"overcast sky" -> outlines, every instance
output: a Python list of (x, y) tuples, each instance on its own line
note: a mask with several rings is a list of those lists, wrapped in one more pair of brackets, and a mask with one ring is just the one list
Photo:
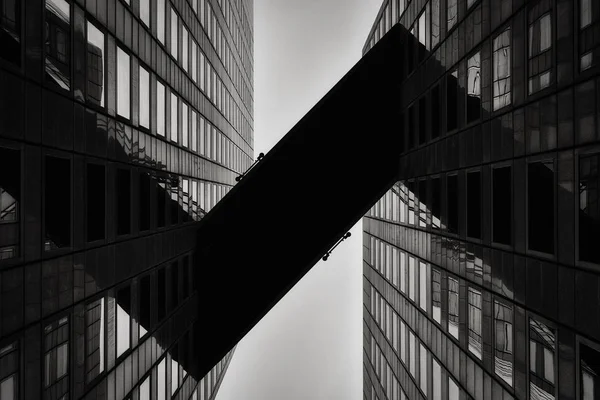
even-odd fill
[[(352, 237), (339, 246), (327, 262), (319, 262), (258, 325), (239, 343), (216, 400), (253, 400), (362, 399), (362, 223), (352, 229)], [(255, 0), (254, 35), (255, 82), (254, 89), (255, 113), (255, 154), (268, 151), (360, 58), (362, 47), (383, 0)]]

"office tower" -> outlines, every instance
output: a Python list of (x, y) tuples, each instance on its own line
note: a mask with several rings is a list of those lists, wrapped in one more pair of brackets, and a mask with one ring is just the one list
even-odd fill
[(199, 376), (194, 360), (195, 333), (204, 328), (197, 299), (194, 233), (199, 221), (234, 185), (236, 176), (247, 169), (253, 158), (253, 0), (0, 0), (0, 399), (212, 399), (231, 358), (231, 352), (206, 375)]
[(599, 183), (600, 37), (600, 3), (590, 0), (385, 0), (363, 50), (367, 54), (394, 24), (400, 23), (414, 35), (414, 44), (397, 47), (404, 57), (402, 92), (397, 116), (405, 142), (398, 164), (398, 180), (364, 217), (364, 399), (600, 399), (600, 256)]

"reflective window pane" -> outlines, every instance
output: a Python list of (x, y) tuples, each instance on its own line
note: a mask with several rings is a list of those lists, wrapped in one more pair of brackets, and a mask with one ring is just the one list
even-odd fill
[(130, 318), (131, 308), (131, 293), (130, 286), (126, 286), (118, 290), (117, 295), (117, 333), (116, 337), (117, 343), (117, 358), (130, 348), (130, 330), (131, 322)]
[(482, 212), (481, 205), (481, 172), (476, 171), (474, 172), (467, 173), (467, 203), (466, 207), (467, 215), (467, 237), (481, 239)]
[(125, 118), (130, 118), (130, 92), (131, 88), (130, 79), (130, 56), (119, 47), (117, 47), (117, 113)]
[(600, 396), (600, 352), (584, 344), (580, 343), (579, 348), (580, 361), (579, 368), (581, 395), (581, 400), (597, 400)]
[(479, 119), (481, 114), (481, 71), (480, 54), (479, 52), (468, 59), (467, 66), (467, 122), (469, 123)]
[(105, 350), (104, 346), (105, 336), (104, 297), (86, 305), (85, 323), (86, 325), (86, 355), (85, 359), (86, 369), (86, 381), (89, 383), (104, 370), (104, 358)]
[(70, 24), (70, 4), (64, 0), (46, 0), (45, 5), (46, 10), (45, 21), (45, 36), (44, 40), (46, 53), (45, 66), (45, 70), (49, 81), (53, 82), (61, 88), (65, 90), (70, 90), (70, 75), (71, 71), (70, 64), (71, 53)]
[(493, 169), (492, 182), (493, 187), (492, 200), (493, 214), (492, 212), (493, 240), (494, 242), (508, 245), (512, 245), (512, 179), (511, 166)]
[(170, 51), (172, 56), (176, 59), (178, 59), (178, 32), (179, 24), (178, 17), (174, 9), (171, 9), (171, 40)]
[(600, 162), (600, 155), (589, 156), (581, 157), (579, 164), (579, 259), (585, 261), (600, 263), (600, 252), (598, 252), (596, 244), (600, 242), (600, 195), (599, 191), (600, 175), (598, 171)]
[(468, 327), (469, 339), (468, 348), (477, 358), (482, 359), (482, 297), (481, 292), (472, 288), (468, 288)]
[(87, 29), (87, 100), (93, 104), (104, 107), (104, 63), (105, 41), (104, 34), (91, 23), (87, 22)]
[(150, 25), (150, 11), (151, 1), (149, 0), (141, 0), (139, 1), (140, 13), (140, 17), (144, 24), (149, 27)]
[(45, 218), (44, 222), (45, 230), (45, 250), (52, 250), (71, 246), (71, 161), (68, 159), (49, 156), (46, 156), (45, 169), (45, 191), (44, 195), (45, 203)]
[(3, 0), (0, 9), (0, 50), (0, 57), (18, 66), (21, 64), (21, 4), (25, 2), (21, 0)]
[(149, 129), (150, 127), (150, 75), (148, 71), (144, 68), (140, 66), (139, 69), (139, 125)]
[(493, 109), (497, 110), (511, 104), (511, 31), (508, 27), (504, 32), (497, 36), (493, 41)]
[(170, 116), (171, 140), (177, 142), (178, 138), (178, 97), (171, 91), (171, 112)]
[(512, 386), (513, 380), (513, 315), (512, 306), (500, 302), (495, 299), (494, 304), (495, 347), (495, 373), (507, 383)]
[(157, 81), (157, 126), (156, 130), (158, 135), (165, 136), (165, 114), (166, 110), (165, 99), (165, 89), (164, 85)]
[(528, 237), (529, 249), (550, 254), (554, 254), (554, 169), (553, 162), (535, 162), (528, 165)]
[(541, 322), (531, 318), (530, 323), (529, 335), (530, 339), (530, 395), (532, 399), (554, 399), (555, 391), (554, 383), (555, 381), (555, 354), (556, 346), (554, 329)]
[(156, 0), (157, 8), (157, 37), (159, 41), (163, 44), (165, 44), (165, 9), (166, 11), (165, 4), (165, 0)]
[(448, 277), (448, 331), (454, 338), (459, 339), (459, 282), (452, 278)]

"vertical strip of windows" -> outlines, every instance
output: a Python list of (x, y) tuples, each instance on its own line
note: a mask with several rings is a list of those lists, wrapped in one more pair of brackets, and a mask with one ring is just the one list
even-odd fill
[(427, 309), (428, 297), (429, 292), (427, 289), (427, 282), (428, 272), (429, 266), (425, 263), (420, 261), (419, 264), (419, 307), (427, 313)]
[(121, 356), (126, 351), (130, 348), (131, 326), (131, 320), (130, 316), (131, 310), (131, 289), (129, 285), (127, 285), (117, 291), (117, 313), (116, 317), (117, 323), (116, 347), (117, 351), (117, 357)]
[(85, 321), (86, 327), (86, 349), (85, 353), (86, 373), (86, 382), (92, 382), (98, 375), (104, 371), (104, 342), (105, 338), (104, 298), (99, 299), (91, 302), (86, 305)]
[(447, 20), (448, 32), (455, 25), (458, 20), (458, 0), (448, 0), (447, 3)]
[(178, 17), (174, 9), (175, 8), (171, 8), (171, 40), (170, 51), (172, 56), (177, 60), (178, 58), (178, 32), (179, 24)]
[(497, 243), (508, 245), (512, 244), (512, 180), (511, 166), (493, 168), (492, 177), (492, 213), (493, 241)]
[[(529, 94), (532, 94), (549, 86), (552, 80), (552, 14), (549, 12), (538, 18), (538, 14), (539, 6), (530, 11), (529, 39), (528, 54), (529, 60), (528, 64), (529, 78), (528, 82)], [(537, 11), (534, 14), (533, 10)]]
[(437, 323), (441, 324), (441, 272), (433, 267), (432, 269), (432, 281), (431, 285), (432, 295), (432, 312), (433, 318)]
[(45, 211), (45, 217), (44, 221), (45, 231), (45, 250), (48, 251), (71, 246), (71, 161), (68, 159), (50, 156), (46, 156), (45, 163), (45, 183), (44, 187)]
[(16, 400), (22, 398), (19, 394), (19, 361), (20, 357), (18, 349), (17, 342), (15, 342), (0, 348), (0, 364), (2, 367), (1, 372), (2, 374), (0, 378), (0, 397), (4, 400)]
[(44, 334), (45, 338), (44, 343), (45, 350), (44, 359), (44, 387), (47, 395), (59, 399), (64, 396), (68, 397), (69, 377), (68, 379), (69, 365), (69, 328), (68, 317), (64, 317), (48, 325), (44, 329)]
[(481, 70), (480, 53), (478, 52), (468, 59), (467, 64), (467, 123), (470, 123), (479, 119), (481, 115)]
[(182, 113), (182, 143), (184, 147), (188, 147), (189, 133), (188, 126), (189, 128), (188, 113), (188, 105), (184, 102), (183, 101), (181, 105)]

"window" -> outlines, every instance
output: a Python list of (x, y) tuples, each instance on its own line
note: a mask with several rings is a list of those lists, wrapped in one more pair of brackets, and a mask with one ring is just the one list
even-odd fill
[(189, 134), (188, 125), (189, 127), (188, 114), (188, 106), (186, 103), (182, 102), (181, 106), (182, 116), (182, 143), (184, 147), (188, 147)]
[(179, 267), (177, 262), (174, 262), (171, 266), (171, 310), (175, 309), (179, 303), (180, 288), (179, 281)]
[(171, 91), (171, 111), (170, 115), (171, 139), (172, 141), (177, 142), (178, 138), (178, 97)]
[(157, 218), (157, 227), (164, 227), (166, 223), (166, 204), (167, 186), (165, 182), (160, 182), (156, 188)]
[(158, 286), (156, 301), (157, 299), (157, 321), (161, 321), (166, 315), (166, 283), (167, 285), (166, 278), (166, 268), (164, 267), (159, 270), (157, 276), (157, 288)]
[(191, 137), (192, 147), (191, 149), (195, 152), (199, 151), (198, 150), (197, 143), (198, 139), (197, 122), (197, 114), (192, 108), (191, 111)]
[(427, 285), (428, 267), (427, 263), (419, 262), (419, 307), (427, 313), (428, 294)]
[(482, 297), (481, 292), (472, 288), (468, 288), (468, 328), (469, 338), (468, 348), (477, 358), (482, 359)]
[(146, 172), (140, 172), (139, 177), (139, 207), (138, 212), (139, 220), (139, 227), (140, 231), (144, 231), (150, 229), (151, 209), (150, 202), (151, 180), (150, 175)]
[(447, 124), (446, 128), (447, 132), (449, 132), (458, 128), (458, 72), (459, 71), (455, 70), (448, 75), (447, 76), (447, 100), (446, 98), (447, 111), (446, 120)]
[(129, 285), (128, 285), (118, 290), (117, 295), (117, 314), (116, 318), (117, 322), (117, 331), (116, 338), (117, 358), (130, 348), (130, 332), (131, 320), (130, 316), (131, 310), (131, 290)]
[(192, 77), (193, 81), (197, 83), (197, 77), (198, 73), (197, 66), (197, 62), (198, 44), (192, 40), (191, 43), (192, 44), (191, 49), (191, 61)]
[[(551, 13), (547, 13), (529, 25), (529, 94), (532, 94), (549, 86), (551, 82), (552, 52), (551, 53), (552, 39), (552, 28)], [(530, 20), (535, 16), (530, 13)]]
[(406, 327), (405, 323), (401, 319), (400, 324), (400, 346), (401, 350), (400, 353), (402, 362), (406, 364), (406, 348), (408, 343), (406, 339)]
[(138, 300), (139, 318), (138, 322), (139, 324), (139, 338), (142, 338), (151, 328), (151, 314), (152, 306), (151, 277), (150, 275), (146, 275), (139, 280), (139, 302)]
[(451, 400), (459, 400), (460, 398), (460, 390), (458, 386), (455, 382), (450, 376), (448, 373), (448, 399)]
[(448, 331), (454, 338), (458, 340), (459, 338), (459, 284), (458, 280), (448, 277)]
[(447, 229), (449, 233), (458, 233), (459, 227), (459, 216), (458, 193), (458, 175), (448, 175), (447, 180)]
[(416, 348), (417, 344), (415, 339), (415, 335), (410, 330), (409, 333), (409, 355), (410, 373), (416, 380)]
[(104, 34), (90, 22), (87, 22), (87, 99), (90, 103), (104, 108), (104, 63), (105, 41)]
[(157, 81), (157, 134), (165, 137), (165, 112), (166, 108), (165, 103), (165, 89), (164, 85)]
[(579, 260), (600, 263), (600, 252), (597, 251), (596, 244), (600, 239), (600, 212), (599, 191), (600, 175), (598, 171), (600, 159), (600, 155), (593, 155), (589, 156), (581, 157), (579, 164)]
[(480, 53), (478, 52), (468, 59), (467, 64), (467, 123), (475, 121), (479, 119), (481, 115), (481, 72)]
[(45, 250), (52, 250), (71, 246), (71, 161), (67, 159), (59, 158), (51, 156), (46, 156), (45, 163), (45, 192), (44, 196), (45, 202)]
[(554, 399), (555, 389), (555, 334), (554, 330), (543, 323), (532, 318), (530, 321), (530, 328), (529, 332), (530, 342), (530, 399)]
[(87, 164), (86, 195), (87, 234), (87, 241), (90, 242), (103, 239), (105, 238), (105, 169), (104, 165), (91, 164)]
[(431, 285), (432, 295), (432, 309), (433, 319), (437, 322), (441, 324), (441, 275), (440, 271), (432, 268), (432, 281)]
[(187, 29), (183, 26), (182, 27), (182, 62), (184, 71), (188, 72), (189, 65), (189, 61), (188, 54), (189, 56), (188, 37), (188, 33)]
[(538, 162), (530, 163), (528, 167), (528, 236), (529, 249), (550, 254), (554, 254), (554, 169), (553, 162)]
[(150, 390), (151, 384), (150, 380), (151, 378), (149, 375), (141, 384), (139, 388), (139, 399), (142, 400), (146, 399), (150, 399)]
[(467, 173), (467, 202), (466, 206), (467, 214), (467, 237), (481, 239), (481, 212), (482, 214), (481, 205), (481, 172), (479, 171)]
[(170, 351), (171, 355), (171, 397), (176, 392), (179, 386), (179, 364), (176, 360), (178, 356), (178, 349), (176, 344)]
[(600, 398), (600, 353), (594, 349), (580, 342), (579, 347), (579, 362), (580, 384), (580, 400), (595, 400)]
[(431, 102), (431, 116), (430, 120), (431, 130), (431, 135), (432, 139), (439, 137), (441, 132), (440, 121), (441, 115), (440, 96), (440, 85), (436, 85), (432, 90), (430, 98)]
[(493, 41), (493, 109), (497, 110), (511, 104), (511, 31), (508, 27), (504, 32), (498, 35)]
[(129, 119), (130, 117), (130, 91), (131, 87), (130, 80), (130, 56), (117, 46), (117, 113), (123, 117)]
[(139, 0), (140, 13), (140, 17), (143, 23), (148, 27), (150, 27), (150, 6), (151, 2), (148, 0), (141, 0), (140, 2)]
[(91, 302), (86, 305), (85, 321), (86, 325), (86, 355), (85, 359), (86, 369), (86, 382), (92, 382), (98, 375), (104, 371), (104, 345), (105, 335), (104, 298), (99, 299)]
[(157, 38), (164, 46), (165, 42), (165, 0), (157, 0)]
[[(20, 212), (21, 186), (21, 160), (19, 151), (0, 147), (0, 171), (4, 171), (0, 175), (0, 225), (4, 225), (2, 229), (13, 229), (16, 233), (19, 226)], [(19, 234), (0, 234), (0, 260), (16, 257), (19, 240)], [(8, 231), (2, 230), (3, 233)]]
[(492, 201), (493, 211), (492, 215), (493, 233), (493, 242), (509, 245), (513, 244), (512, 243), (512, 175), (510, 166), (493, 168), (492, 175)]
[(68, 317), (64, 317), (44, 327), (44, 387), (48, 396), (59, 399), (68, 394), (69, 350), (69, 328)]
[(416, 302), (416, 290), (417, 286), (416, 279), (415, 262), (415, 258), (409, 256), (409, 296), (412, 301)]
[(442, 400), (442, 382), (441, 367), (439, 363), (432, 356), (432, 400)]
[(2, 376), (0, 379), (0, 398), (3, 400), (16, 400), (20, 398), (19, 393), (19, 382), (18, 378), (19, 370), (19, 360), (20, 356), (16, 342), (1, 348), (0, 349), (0, 365), (2, 365)]
[(579, 10), (581, 15), (579, 17), (580, 21), (579, 44), (580, 66), (580, 70), (583, 71), (595, 66), (600, 56), (600, 40), (597, 35), (597, 24), (600, 17), (600, 8), (595, 0), (580, 0)]
[(467, 0), (467, 8), (469, 8), (478, 0)]
[(115, 194), (115, 198), (117, 218), (117, 235), (123, 235), (131, 233), (131, 176), (129, 170), (118, 168), (116, 171)]
[(420, 388), (427, 398), (428, 392), (428, 387), (427, 389), (428, 381), (427, 377), (428, 367), (427, 363), (428, 359), (428, 353), (424, 345), (420, 343)]
[(21, 3), (25, 3), (21, 0), (3, 0), (0, 9), (0, 41), (2, 49), (0, 56), (6, 60), (16, 65), (20, 66), (21, 52)]
[(440, 0), (431, 0), (431, 48), (435, 47), (439, 42), (440, 38), (440, 24), (441, 20), (440, 5)]
[(70, 60), (71, 46), (70, 33), (71, 29), (70, 24), (70, 4), (64, 0), (46, 0), (45, 5), (46, 10), (45, 29), (45, 35), (44, 39), (46, 56), (45, 63), (45, 70), (50, 82), (53, 82), (61, 88), (68, 91), (70, 90)]
[(144, 68), (140, 66), (139, 69), (139, 125), (149, 129), (150, 127), (150, 75), (148, 71)]
[(178, 58), (178, 28), (179, 26), (178, 17), (174, 9), (172, 7), (171, 12), (171, 42), (170, 51), (172, 56), (177, 60)]
[(407, 279), (406, 274), (407, 274), (406, 265), (406, 253), (402, 252), (400, 252), (400, 290), (405, 294), (407, 293), (406, 284)]
[(455, 25), (458, 20), (458, 0), (448, 0), (447, 7), (447, 17), (448, 31)]
[(423, 228), (427, 228), (427, 213), (428, 209), (427, 204), (428, 199), (427, 186), (427, 180), (420, 180), (418, 186), (419, 213), (418, 215), (419, 223), (419, 227)]
[(167, 391), (166, 382), (166, 357), (157, 365), (157, 400), (166, 400), (167, 396), (166, 389)]
[(513, 348), (513, 327), (512, 306), (503, 304), (495, 299), (494, 304), (495, 347), (495, 373), (512, 387), (512, 372), (513, 364), (512, 360)]

